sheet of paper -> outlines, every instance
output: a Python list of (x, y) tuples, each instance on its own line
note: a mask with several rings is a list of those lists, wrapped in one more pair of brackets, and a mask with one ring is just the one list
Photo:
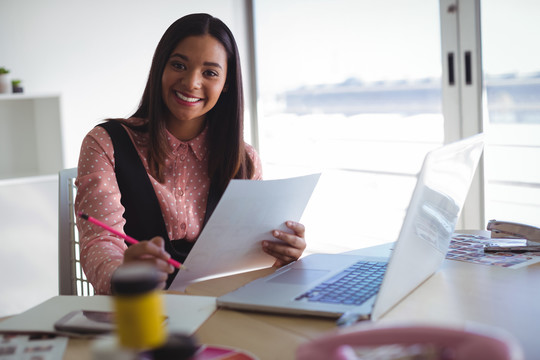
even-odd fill
[(276, 259), (263, 252), (261, 244), (262, 240), (276, 240), (270, 232), (275, 229), (291, 232), (285, 225), (286, 220), (299, 221), (306, 207), (321, 174), (313, 174), (299, 177), (275, 180), (252, 181), (248, 180), (232, 180), (226, 190), (216, 208), (184, 263), (185, 269), (180, 270), (169, 289), (182, 291), (191, 283), (205, 279), (267, 267), (272, 265)]
[(0, 360), (62, 360), (68, 342), (68, 338), (64, 336), (45, 335), (41, 334), (37, 335), (24, 335), (0, 334)]
[[(69, 312), (80, 309), (98, 311), (113, 311), (113, 298), (109, 296), (55, 296), (31, 309), (0, 322), (0, 332), (17, 332), (30, 333), (34, 332), (55, 333), (54, 323)], [(168, 331), (180, 332), (190, 334), (194, 333), (199, 327), (216, 309), (216, 302), (215, 297), (163, 294), (165, 312), (168, 317)]]

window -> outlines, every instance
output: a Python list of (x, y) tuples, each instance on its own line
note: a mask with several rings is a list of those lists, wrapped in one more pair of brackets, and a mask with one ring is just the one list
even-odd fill
[(540, 225), (540, 48), (537, 44), (540, 34), (540, 24), (537, 17), (540, 12), (540, 3), (533, 0), (517, 0), (511, 3), (503, 0), (482, 1), (482, 45), (484, 78), (487, 113), (486, 132), (489, 136), (489, 145), (485, 154), (486, 192), (486, 218), (522, 222), (534, 225)]
[(316, 172), (323, 174), (303, 219), (308, 229), (309, 245), (313, 250), (335, 252), (394, 240), (397, 236), (425, 153), (444, 142), (444, 126), (441, 105), (441, 57), (439, 7), (436, 1), (367, 0), (256, 0), (254, 4), (254, 14), (258, 89), (259, 145), (266, 179), (293, 176)]

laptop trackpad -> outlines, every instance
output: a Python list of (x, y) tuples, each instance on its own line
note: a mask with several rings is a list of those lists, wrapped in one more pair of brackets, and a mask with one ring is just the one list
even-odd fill
[(297, 284), (308, 284), (316, 280), (320, 279), (330, 271), (326, 270), (319, 270), (297, 269), (291, 269), (267, 281), (269, 282), (276, 283)]

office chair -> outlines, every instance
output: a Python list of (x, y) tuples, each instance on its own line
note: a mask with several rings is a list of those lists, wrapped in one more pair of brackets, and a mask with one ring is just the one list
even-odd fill
[(76, 228), (76, 218), (74, 210), (74, 205), (76, 190), (74, 182), (77, 175), (77, 168), (62, 169), (59, 173), (59, 226), (58, 231), (59, 261), (59, 291), (60, 295), (80, 295), (85, 296), (94, 295), (94, 290), (92, 286), (88, 281), (81, 267), (78, 231)]

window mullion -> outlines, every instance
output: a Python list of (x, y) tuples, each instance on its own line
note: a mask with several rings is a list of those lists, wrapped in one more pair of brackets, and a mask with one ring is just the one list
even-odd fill
[(459, 46), (458, 12), (456, 0), (440, 0), (441, 47), (442, 71), (443, 69), (442, 82), (442, 106), (444, 118), (444, 134), (445, 143), (453, 142), (461, 138), (462, 131), (461, 126), (461, 102), (460, 83), (461, 63), (459, 60), (460, 53)]
[[(483, 86), (482, 81), (481, 43), (480, 20), (480, 0), (461, 0), (458, 7), (459, 15), (459, 33), (461, 72), (460, 76), (461, 98), (461, 120), (462, 138), (483, 132), (482, 95)], [(485, 227), (484, 169), (482, 157), (479, 163), (477, 172), (473, 181), (462, 213), (461, 226), (466, 229), (481, 229)]]
[[(440, 0), (441, 42), (443, 65), (443, 112), (445, 120), (445, 144), (479, 133), (483, 131), (482, 98), (481, 36), (480, 31), (480, 0)], [(485, 226), (484, 193), (484, 181), (483, 160), (481, 160), (457, 227), (464, 229), (481, 229)]]

